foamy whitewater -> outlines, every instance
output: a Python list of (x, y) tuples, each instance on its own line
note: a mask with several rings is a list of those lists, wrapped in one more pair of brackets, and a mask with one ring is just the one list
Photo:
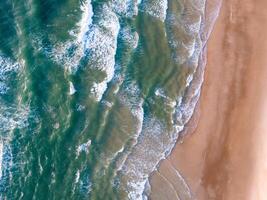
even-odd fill
[[(149, 198), (149, 176), (157, 167), (160, 161), (169, 155), (186, 123), (190, 120), (199, 97), (204, 74), (205, 60), (205, 46), (220, 6), (220, 1), (207, 4), (206, 0), (152, 0), (114, 0), (100, 1), (96, 0), (72, 1), (27, 1), (22, 5), (8, 0), (0, 4), (4, 12), (0, 16), (7, 19), (9, 23), (0, 22), (0, 86), (0, 199), (121, 199), (140, 200)], [(177, 176), (182, 178), (177, 171)]]

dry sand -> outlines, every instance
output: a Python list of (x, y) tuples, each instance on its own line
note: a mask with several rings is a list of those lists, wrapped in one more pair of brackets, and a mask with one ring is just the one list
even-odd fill
[[(152, 176), (151, 181), (152, 194), (151, 199), (156, 200), (179, 199), (220, 200), (267, 200), (267, 0), (224, 0), (220, 13), (213, 32), (208, 43), (208, 60), (205, 75), (205, 79), (199, 104), (199, 122), (194, 132), (185, 138), (183, 144), (177, 144), (170, 157), (161, 163), (159, 170)], [(186, 183), (179, 177), (178, 170), (184, 178)]]

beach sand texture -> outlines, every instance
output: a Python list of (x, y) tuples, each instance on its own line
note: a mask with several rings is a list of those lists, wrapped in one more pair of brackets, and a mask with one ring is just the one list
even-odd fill
[[(193, 118), (189, 124), (189, 134), (184, 138), (182, 143), (178, 143), (170, 156), (162, 162), (158, 170), (151, 178), (151, 187), (152, 193), (150, 197), (152, 200), (173, 199), (227, 200), (267, 200), (267, 194), (267, 67), (267, 0), (223, 0), (220, 13), (208, 43), (208, 55), (204, 82), (198, 108)], [(184, 177), (186, 184), (178, 177), (177, 170)], [(190, 126), (194, 126), (195, 121), (199, 121), (193, 132)]]

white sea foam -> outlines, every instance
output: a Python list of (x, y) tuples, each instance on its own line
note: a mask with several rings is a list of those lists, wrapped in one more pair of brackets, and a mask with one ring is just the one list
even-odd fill
[(43, 171), (43, 167), (42, 166), (40, 157), (38, 157), (38, 161), (39, 171), (41, 175)]
[(86, 43), (84, 42), (86, 39), (86, 34), (89, 30), (89, 26), (92, 24), (93, 10), (91, 3), (91, 0), (86, 0), (86, 1), (82, 3), (81, 7), (82, 15), (81, 19), (78, 24), (78, 25), (80, 28), (79, 32), (77, 36), (77, 41), (81, 43)]
[(202, 27), (202, 21), (204, 17), (205, 7), (201, 4), (203, 4), (203, 0), (197, 2), (202, 6), (194, 6), (198, 3), (190, 0), (183, 3), (179, 11), (173, 10), (168, 11), (166, 19), (167, 31), (168, 38), (169, 44), (173, 52), (173, 57), (175, 61), (179, 64), (183, 64), (189, 60), (194, 54), (203, 48), (200, 38), (200, 34)]
[(0, 103), (1, 110), (0, 115), (0, 129), (2, 133), (5, 133), (10, 131), (16, 128), (23, 128), (27, 126), (28, 124), (28, 120), (30, 113), (30, 109), (26, 107), (17, 108), (15, 107), (6, 107), (5, 105), (1, 105)]
[(4, 82), (0, 81), (0, 94), (6, 94), (9, 89), (9, 88)]
[[(151, 172), (154, 171), (158, 163), (162, 159), (166, 157), (165, 152), (172, 148), (174, 144), (172, 140), (173, 137), (168, 137), (168, 134), (166, 134), (166, 127), (158, 120), (154, 118), (149, 118), (144, 121), (143, 128), (137, 143), (132, 150), (125, 163), (121, 171), (121, 179), (123, 184), (126, 184), (126, 186), (122, 185), (127, 192), (129, 199), (134, 199), (141, 200), (145, 198), (143, 194), (148, 177)], [(168, 133), (171, 135), (177, 133)]]
[(137, 105), (142, 101), (140, 100), (142, 100), (140, 96), (141, 94), (140, 88), (138, 86), (135, 82), (130, 82), (132, 83), (128, 84), (123, 85), (123, 86), (119, 94), (119, 98), (121, 102), (131, 108), (132, 106)]
[(116, 154), (115, 154), (114, 158), (118, 157), (119, 154), (123, 152), (123, 155), (120, 156), (119, 161), (116, 162), (116, 170), (119, 171), (121, 170), (128, 155), (128, 154), (124, 152), (125, 148), (123, 147), (122, 147), (121, 151)]
[[(133, 138), (138, 138), (142, 130), (144, 118), (144, 112), (143, 105), (144, 101), (141, 97), (141, 93), (140, 89), (137, 85), (137, 84), (132, 82), (132, 83), (126, 86), (124, 86), (119, 95), (120, 98), (119, 98), (122, 103), (129, 108), (132, 114), (136, 119), (137, 120), (136, 127), (136, 131), (134, 135), (133, 133)], [(133, 143), (134, 146), (137, 143)]]
[(85, 152), (87, 155), (89, 153), (89, 149), (91, 145), (91, 141), (90, 138), (87, 142), (82, 144), (78, 146), (77, 150), (77, 154), (78, 156), (81, 152)]
[(2, 176), (2, 168), (3, 154), (3, 143), (1, 139), (0, 140), (0, 180)]
[[(94, 97), (96, 101), (100, 101), (102, 98), (102, 96), (107, 88), (107, 84), (111, 81), (114, 75), (115, 61), (115, 57), (117, 46), (117, 39), (120, 27), (119, 19), (113, 10), (112, 5), (114, 4), (107, 3), (103, 4), (100, 12), (96, 16), (98, 20), (95, 22), (91, 21), (94, 14), (90, 0), (81, 5), (81, 9), (83, 12), (82, 17), (78, 24), (79, 30), (75, 41), (68, 41), (67, 43), (59, 44), (52, 51), (52, 56), (56, 62), (62, 65), (70, 72), (76, 72), (80, 62), (86, 55), (89, 56), (89, 64), (90, 68), (97, 70), (102, 71), (106, 74), (105, 78), (101, 80), (97, 80), (92, 86), (91, 91), (92, 96)], [(73, 52), (70, 56), (68, 52), (71, 48)]]
[[(130, 149), (137, 144), (137, 139), (140, 135), (142, 130), (144, 118), (144, 112), (143, 105), (144, 101), (140, 96), (140, 90), (135, 82), (130, 84), (126, 86), (124, 84), (122, 89), (119, 93), (119, 99), (126, 107), (130, 109), (131, 113), (136, 120), (135, 127), (135, 131), (132, 136), (133, 141), (132, 141)], [(123, 148), (123, 154), (120, 158), (119, 162), (117, 164), (117, 171), (120, 171), (124, 165), (125, 161), (131, 152), (129, 149), (125, 153)]]
[[(0, 184), (1, 184), (6, 180), (12, 181), (12, 174), (11, 169), (14, 164), (13, 161), (13, 156), (10, 144), (9, 144), (11, 140), (12, 142), (13, 137), (14, 129), (22, 129), (27, 127), (28, 125), (29, 120), (31, 120), (31, 122), (36, 122), (37, 118), (32, 114), (31, 113), (29, 108), (19, 105), (19, 107), (16, 106), (12, 107), (11, 106), (7, 107), (6, 105), (0, 104), (0, 140), (1, 144), (0, 151), (0, 161), (1, 159), (0, 166), (0, 171), (2, 178), (0, 176)], [(24, 163), (20, 163), (18, 164), (22, 164)]]
[(114, 75), (115, 65), (115, 57), (117, 46), (117, 39), (120, 27), (119, 20), (115, 13), (107, 5), (103, 5), (102, 13), (100, 13), (101, 18), (98, 23), (93, 25), (90, 30), (86, 39), (85, 47), (89, 50), (89, 54), (92, 59), (90, 62), (92, 68), (98, 70), (102, 71), (106, 73), (106, 77), (99, 82), (94, 83), (93, 87), (92, 87), (91, 91), (96, 100), (96, 101), (100, 101), (104, 93), (107, 88), (107, 84), (110, 82)]
[[(119, 17), (132, 17), (137, 15), (138, 5), (136, 1), (127, 0), (123, 1), (114, 0), (103, 4), (101, 10), (97, 13), (93, 13), (92, 8), (91, 1), (87, 1), (82, 5), (81, 9), (83, 12), (82, 17), (78, 24), (79, 29), (78, 33), (75, 37), (77, 38), (76, 42), (70, 41), (64, 44), (57, 44), (56, 48), (52, 51), (53, 57), (57, 63), (64, 65), (67, 70), (74, 73), (77, 69), (81, 59), (88, 53), (89, 59), (89, 67), (93, 69), (105, 72), (106, 76), (104, 79), (95, 81), (92, 86), (90, 91), (92, 96), (96, 101), (100, 101), (107, 88), (107, 84), (111, 81), (114, 75), (115, 67), (115, 56), (117, 48), (117, 40), (120, 28)], [(120, 36), (127, 44), (131, 48), (136, 48), (138, 44), (138, 34), (130, 29), (129, 27), (121, 28)], [(67, 53), (69, 49), (74, 49), (74, 53), (71, 56)], [(96, 16), (97, 20), (93, 22), (91, 17)]]
[(9, 79), (11, 74), (13, 73), (17, 73), (21, 67), (20, 67), (19, 63), (16, 62), (7, 57), (0, 55), (0, 94), (6, 94), (10, 88), (7, 83)]
[[(11, 169), (14, 165), (13, 160), (13, 156), (11, 147), (10, 143), (13, 138), (14, 130), (22, 129), (27, 127), (30, 119), (33, 122), (38, 119), (36, 118), (31, 110), (29, 105), (23, 105), (21, 102), (22, 96), (18, 96), (14, 99), (16, 102), (15, 104), (11, 104), (11, 102), (7, 103), (0, 100), (0, 182), (1, 188), (3, 183), (8, 180), (8, 181), (12, 182), (12, 174)], [(0, 54), (0, 94), (9, 94), (10, 90), (12, 90), (15, 85), (11, 85), (9, 81), (14, 81), (14, 77), (16, 80), (21, 70), (24, 65), (24, 60), (20, 58), (19, 63), (15, 60)], [(0, 194), (0, 198), (2, 197)]]
[(75, 178), (75, 183), (77, 184), (79, 182), (80, 178), (80, 171), (79, 169), (76, 173)]
[[(75, 38), (63, 43), (56, 43), (56, 45), (52, 47), (51, 48), (50, 46), (51, 50), (45, 50), (47, 48), (40, 48), (43, 46), (38, 39), (34, 39), (34, 45), (36, 49), (40, 49), (44, 50), (46, 54), (50, 57), (57, 63), (64, 66), (64, 67), (67, 71), (71, 73), (75, 73), (78, 68), (79, 64), (81, 60), (85, 55), (86, 47), (85, 47), (87, 40), (87, 35), (93, 22), (92, 18), (94, 14), (91, 2), (91, 0), (84, 0), (86, 1), (81, 1), (81, 4), (80, 9), (82, 13), (81, 14), (81, 18), (79, 22), (77, 24), (78, 29), (71, 30), (70, 29), (69, 34), (73, 36)], [(73, 52), (70, 56), (68, 52), (68, 51), (72, 51)]]
[[(75, 73), (77, 70), (81, 59), (83, 58), (84, 54), (84, 49), (81, 47), (84, 46), (80, 43), (79, 45), (75, 40), (75, 42), (71, 41), (69, 41), (65, 43), (56, 43), (52, 48), (50, 51), (45, 51), (48, 57), (52, 58), (54, 62), (60, 65), (64, 66), (64, 67), (68, 73)], [(68, 55), (68, 51), (73, 48), (75, 49), (73, 54), (72, 55)]]
[(165, 102), (165, 104), (171, 107), (172, 108), (174, 108), (177, 104), (176, 100), (174, 100), (166, 95), (163, 89), (161, 88), (157, 88), (155, 91), (155, 95), (159, 97), (164, 98)]
[(96, 101), (100, 101), (102, 98), (102, 96), (107, 88), (107, 83), (108, 82), (104, 81), (99, 83), (94, 83), (90, 91), (91, 93), (94, 97)]
[(193, 75), (191, 74), (189, 75), (188, 76), (186, 80), (186, 87), (188, 87), (193, 79)]
[(144, 110), (142, 106), (143, 106), (143, 99), (141, 99), (141, 100), (138, 105), (138, 106), (131, 109), (131, 111), (133, 115), (134, 116), (135, 116), (138, 122), (137, 125), (137, 130), (135, 135), (133, 136), (136, 138), (138, 138), (142, 130), (144, 118)]
[(111, 5), (115, 12), (121, 16), (124, 17), (133, 18), (131, 17), (137, 16), (138, 12), (138, 2), (134, 0), (112, 0), (111, 3)]
[(161, 88), (159, 88), (155, 90), (155, 95), (158, 96), (165, 98), (167, 98), (167, 97), (164, 93), (163, 89)]
[[(12, 181), (13, 177), (10, 169), (13, 165), (13, 157), (10, 145), (8, 144), (8, 140), (5, 140), (1, 138), (1, 145), (0, 149), (1, 157), (1, 164), (0, 169), (1, 167), (0, 175), (1, 173), (0, 180), (0, 185), (2, 185), (6, 180), (11, 181)], [(0, 198), (2, 197), (0, 193)]]
[(141, 10), (150, 15), (164, 22), (166, 18), (166, 16), (168, 5), (168, 0), (156, 0), (152, 1), (148, 0), (143, 0), (141, 4)]
[[(135, 107), (131, 108), (131, 112), (134, 117), (136, 118), (137, 122), (135, 126), (136, 126), (136, 131), (133, 135), (132, 137), (134, 140), (131, 144), (132, 147), (136, 145), (137, 144), (137, 140), (141, 133), (143, 127), (144, 117), (144, 110), (142, 106), (143, 106), (143, 100), (141, 100), (141, 101), (137, 107)], [(121, 156), (120, 161), (121, 162), (117, 163), (117, 172), (121, 171), (123, 169), (121, 168), (125, 166), (125, 163), (128, 157), (131, 153), (131, 151), (124, 152), (124, 147), (120, 150), (120, 154), (122, 152), (124, 153), (122, 157)]]
[(5, 79), (5, 75), (6, 75), (11, 72), (16, 71), (19, 69), (20, 69), (20, 65), (16, 62), (7, 57), (3, 56), (0, 55), (0, 77), (1, 79)]
[(69, 94), (72, 95), (76, 92), (76, 91), (72, 82), (69, 82)]
[(101, 102), (109, 108), (111, 108), (113, 106), (113, 102), (105, 101), (105, 100)]
[(136, 49), (138, 45), (139, 37), (138, 33), (135, 31), (133, 31), (129, 28), (131, 27), (125, 27), (120, 30), (119, 36), (127, 45), (128, 46), (133, 49)]

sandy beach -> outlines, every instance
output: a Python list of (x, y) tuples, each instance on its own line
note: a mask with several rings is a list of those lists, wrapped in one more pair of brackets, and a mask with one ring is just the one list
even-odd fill
[[(208, 43), (208, 55), (204, 82), (198, 108), (192, 121), (198, 120), (197, 127), (186, 136), (182, 142), (178, 143), (169, 158), (162, 162), (159, 169), (151, 178), (151, 188), (152, 192), (151, 199), (156, 200), (170, 199), (229, 200), (267, 200), (267, 194), (267, 67), (267, 0), (223, 0), (220, 13)], [(191, 121), (188, 126), (193, 126)]]

